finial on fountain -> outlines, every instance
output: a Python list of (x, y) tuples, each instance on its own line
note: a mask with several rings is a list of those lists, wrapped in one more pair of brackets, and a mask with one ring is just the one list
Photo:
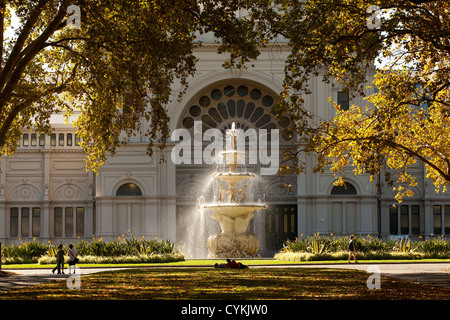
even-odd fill
[(237, 151), (237, 137), (238, 133), (236, 129), (235, 128), (235, 122), (233, 122), (231, 128), (230, 132), (231, 140), (231, 150), (233, 151)]

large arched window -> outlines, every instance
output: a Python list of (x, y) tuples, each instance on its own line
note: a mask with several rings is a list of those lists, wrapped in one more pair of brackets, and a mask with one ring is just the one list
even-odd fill
[(124, 184), (120, 187), (119, 188), (116, 193), (116, 196), (142, 196), (142, 194), (141, 189), (135, 184), (131, 183), (127, 183), (125, 184)]
[(356, 189), (355, 188), (352, 184), (348, 183), (346, 183), (342, 186), (334, 186), (331, 191), (331, 195), (356, 195), (357, 193)]
[(202, 121), (204, 131), (211, 128), (217, 128), (225, 133), (226, 129), (230, 129), (232, 122), (235, 122), (237, 128), (245, 131), (250, 128), (273, 129), (280, 129), (280, 134), (283, 139), (287, 141), (291, 140), (292, 136), (292, 132), (289, 128), (291, 124), (289, 117), (283, 116), (277, 120), (275, 107), (277, 102), (276, 96), (262, 88), (253, 86), (245, 83), (234, 83), (221, 85), (203, 92), (193, 101), (181, 118), (180, 126), (189, 129), (193, 128), (195, 121)]

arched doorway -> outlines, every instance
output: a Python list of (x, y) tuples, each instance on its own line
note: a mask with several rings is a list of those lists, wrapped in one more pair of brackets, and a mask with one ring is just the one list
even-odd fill
[(131, 182), (127, 182), (120, 185), (115, 194), (115, 205), (116, 209), (114, 231), (115, 234), (124, 235), (140, 235), (144, 230), (142, 229), (143, 223), (143, 200), (142, 198), (143, 194), (140, 187), (136, 184)]
[(331, 220), (332, 224), (331, 228), (331, 232), (336, 235), (343, 234), (351, 234), (356, 233), (357, 229), (357, 190), (351, 183), (345, 181), (345, 184), (341, 186), (333, 186), (331, 193)]

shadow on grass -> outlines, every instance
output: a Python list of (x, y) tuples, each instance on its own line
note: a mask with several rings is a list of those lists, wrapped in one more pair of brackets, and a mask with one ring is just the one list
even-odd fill
[(368, 273), (354, 270), (321, 269), (315, 268), (260, 268), (241, 270), (237, 270), (206, 268), (156, 269), (134, 269), (105, 272), (81, 276), (81, 289), (68, 289), (65, 280), (21, 289), (15, 289), (0, 295), (0, 299), (30, 299), (37, 300), (70, 299), (97, 300), (126, 299), (199, 300), (301, 300), (308, 299), (317, 300), (350, 299), (373, 300), (427, 300), (436, 300), (449, 299), (450, 289), (436, 288), (425, 285), (383, 277), (381, 279), (381, 290), (368, 290), (367, 285)]

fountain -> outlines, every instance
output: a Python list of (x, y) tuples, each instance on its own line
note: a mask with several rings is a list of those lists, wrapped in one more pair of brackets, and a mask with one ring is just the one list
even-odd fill
[(237, 172), (239, 159), (245, 158), (245, 152), (239, 152), (237, 148), (237, 142), (238, 132), (233, 122), (231, 130), (227, 131), (231, 144), (230, 148), (221, 153), (227, 169), (226, 172), (214, 173), (213, 178), (219, 180), (219, 190), (214, 202), (208, 204), (203, 202), (197, 206), (202, 210), (209, 210), (213, 211), (211, 217), (219, 222), (222, 232), (217, 234), (211, 235), (207, 240), (207, 246), (211, 257), (216, 258), (227, 258), (232, 257), (237, 258), (256, 257), (259, 249), (259, 239), (253, 234), (247, 232), (248, 226), (254, 215), (253, 211), (268, 208), (265, 204), (260, 203), (252, 203), (252, 199), (248, 200), (247, 196), (247, 191), (248, 185), (243, 184), (245, 180), (256, 177), (253, 174), (244, 172)]

